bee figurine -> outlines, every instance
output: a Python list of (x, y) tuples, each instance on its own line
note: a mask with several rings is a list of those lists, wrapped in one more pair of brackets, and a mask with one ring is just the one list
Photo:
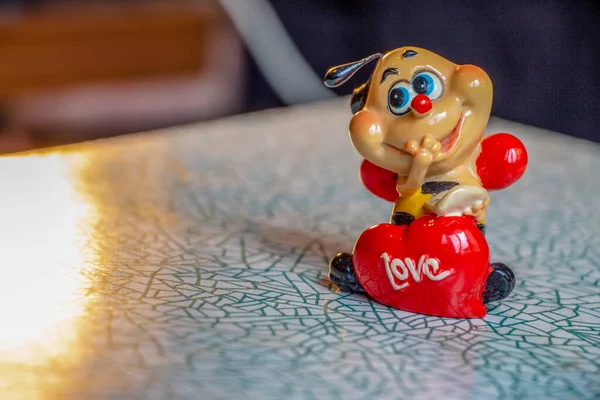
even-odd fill
[(348, 127), (352, 144), (364, 159), (360, 167), (360, 177), (365, 187), (375, 195), (394, 203), (389, 222), (376, 225), (363, 232), (356, 242), (352, 253), (338, 253), (329, 264), (329, 279), (342, 291), (365, 294), (385, 305), (416, 313), (453, 318), (480, 318), (486, 315), (485, 304), (506, 298), (515, 287), (515, 275), (508, 265), (497, 262), (491, 263), (489, 249), (485, 236), (487, 210), (490, 200), (488, 192), (503, 189), (515, 183), (525, 172), (528, 160), (526, 149), (520, 140), (506, 132), (482, 137), (491, 113), (493, 88), (490, 78), (481, 68), (473, 65), (458, 65), (430, 51), (415, 47), (402, 47), (383, 54), (375, 54), (361, 60), (330, 68), (325, 77), (325, 85), (332, 88), (342, 85), (360, 69), (376, 60), (376, 66), (368, 81), (354, 90), (351, 99), (352, 118)]

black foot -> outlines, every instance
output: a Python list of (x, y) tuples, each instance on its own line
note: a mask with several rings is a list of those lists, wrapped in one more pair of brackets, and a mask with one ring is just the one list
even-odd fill
[(351, 293), (359, 293), (363, 294), (365, 293), (363, 289), (360, 285), (354, 272), (352, 262), (352, 255), (348, 253), (338, 253), (331, 261), (329, 265), (329, 277), (331, 281), (343, 291)]
[(506, 265), (502, 263), (492, 263), (491, 266), (494, 270), (490, 274), (487, 279), (485, 289), (483, 295), (483, 302), (486, 303), (503, 299), (507, 297), (511, 293), (515, 286), (515, 281), (516, 283), (514, 272)]

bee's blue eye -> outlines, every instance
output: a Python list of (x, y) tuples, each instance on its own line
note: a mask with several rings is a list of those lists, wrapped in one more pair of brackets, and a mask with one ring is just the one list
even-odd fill
[(417, 94), (422, 94), (429, 95), (434, 88), (434, 84), (432, 78), (424, 74), (421, 74), (413, 79), (413, 88)]
[(438, 76), (431, 72), (421, 72), (413, 78), (412, 83), (412, 88), (416, 94), (423, 94), (427, 96), (432, 100), (439, 98), (443, 92), (443, 85), (441, 81)]
[(394, 88), (390, 93), (390, 104), (392, 108), (397, 109), (405, 107), (408, 103), (408, 99), (411, 97), (406, 88)]
[(395, 115), (402, 115), (406, 113), (410, 110), (410, 105), (412, 98), (409, 84), (403, 81), (397, 83), (392, 86), (388, 93), (388, 107), (391, 112)]

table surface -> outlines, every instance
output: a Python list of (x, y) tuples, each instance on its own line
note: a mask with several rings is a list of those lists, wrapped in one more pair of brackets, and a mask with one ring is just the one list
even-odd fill
[(600, 395), (600, 218), (598, 213), (600, 145), (496, 119), (489, 124), (488, 132), (509, 131), (522, 139), (530, 151), (530, 167), (522, 180), (508, 190), (492, 193), (488, 235), (493, 259), (511, 264), (518, 276), (518, 285), (510, 298), (489, 308), (486, 319), (455, 320), (417, 315), (387, 308), (360, 296), (337, 292), (327, 281), (327, 261), (335, 252), (351, 250), (355, 239), (367, 227), (387, 219), (391, 205), (370, 195), (356, 178), (360, 160), (346, 136), (350, 114), (344, 99), (67, 147), (41, 153), (0, 158), (3, 192), (0, 210), (0, 255), (2, 274), (0, 281), (0, 398), (171, 399), (423, 399), (444, 398), (593, 399)]

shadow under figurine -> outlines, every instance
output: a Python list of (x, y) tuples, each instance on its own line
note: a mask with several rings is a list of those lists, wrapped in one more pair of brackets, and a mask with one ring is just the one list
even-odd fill
[(522, 142), (512, 135), (501, 133), (482, 138), (490, 116), (493, 94), (492, 82), (484, 70), (472, 65), (457, 65), (442, 57), (427, 50), (414, 47), (403, 47), (384, 54), (374, 54), (362, 60), (331, 68), (324, 77), (327, 87), (336, 87), (344, 83), (359, 69), (374, 60), (378, 60), (373, 73), (367, 82), (354, 90), (351, 100), (352, 118), (349, 126), (350, 138), (355, 148), (365, 159), (360, 168), (360, 176), (363, 183), (373, 194), (394, 203), (389, 223), (378, 224), (364, 231), (356, 242), (353, 253), (340, 253), (330, 261), (330, 280), (343, 291), (366, 294), (380, 303), (406, 311), (451, 318), (480, 318), (486, 315), (485, 303), (506, 298), (516, 285), (513, 271), (503, 263), (490, 263), (489, 247), (485, 238), (486, 212), (489, 201), (488, 191), (503, 189), (517, 181), (526, 170), (527, 154)]

